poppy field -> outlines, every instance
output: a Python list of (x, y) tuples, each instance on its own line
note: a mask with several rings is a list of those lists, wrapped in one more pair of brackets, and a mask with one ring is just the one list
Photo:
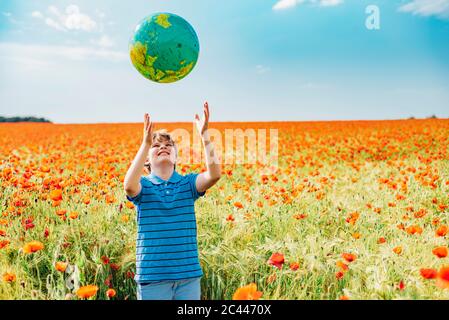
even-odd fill
[[(278, 169), (270, 174), (262, 173), (269, 163), (223, 164), (221, 180), (195, 203), (198, 228), (198, 245), (203, 273), (201, 299), (449, 299), (449, 120), (429, 119), (425, 120), (244, 123), (211, 123), (210, 127), (223, 131), (228, 128), (278, 129)], [(136, 299), (135, 264), (136, 213), (133, 204), (127, 201), (123, 189), (124, 176), (139, 147), (142, 137), (142, 124), (72, 124), (19, 123), (0, 125), (0, 299)], [(204, 170), (204, 164), (179, 163), (175, 169), (182, 174)], [(192, 123), (157, 123), (155, 130), (183, 128), (192, 132)]]

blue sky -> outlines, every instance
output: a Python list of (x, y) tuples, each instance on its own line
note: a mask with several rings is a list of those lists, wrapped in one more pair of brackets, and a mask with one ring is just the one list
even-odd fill
[[(0, 0), (0, 115), (32, 115), (46, 117), (57, 123), (125, 122), (141, 122), (145, 111), (156, 121), (192, 121), (196, 112), (202, 112), (202, 101), (209, 100), (212, 121), (242, 121), (388, 119), (430, 116), (449, 118), (449, 0), (252, 0), (238, 1), (186, 0), (134, 1), (103, 0), (91, 1)], [(176, 13), (190, 22), (198, 34), (201, 50), (198, 64), (189, 76), (174, 84), (157, 84), (143, 78), (132, 66), (128, 52), (128, 42), (136, 24), (145, 16), (160, 11)], [(368, 30), (365, 25), (368, 14), (364, 11), (368, 5), (377, 5), (380, 13), (380, 30)]]

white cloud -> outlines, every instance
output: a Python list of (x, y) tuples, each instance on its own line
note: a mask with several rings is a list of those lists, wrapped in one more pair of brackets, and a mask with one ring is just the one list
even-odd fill
[(326, 7), (336, 6), (341, 4), (345, 1), (343, 0), (280, 0), (273, 6), (273, 10), (283, 10), (295, 7), (296, 6), (305, 3), (315, 4), (319, 6)]
[(256, 72), (259, 74), (264, 74), (270, 71), (270, 68), (262, 65), (257, 65), (256, 68)]
[(99, 46), (104, 47), (113, 47), (115, 44), (114, 40), (109, 37), (110, 36), (104, 35), (99, 39), (97, 40), (91, 40), (91, 44), (92, 43)]
[(16, 25), (23, 26), (24, 24), (24, 22), (22, 21), (16, 20), (11, 12), (2, 12), (2, 15), (6, 17), (7, 20), (11, 23)]
[(0, 57), (6, 61), (17, 64), (18, 65), (25, 69), (29, 70), (34, 69), (40, 69), (47, 68), (51, 66), (51, 62), (49, 61), (44, 61), (27, 57), (4, 56), (2, 56), (1, 54)]
[(300, 4), (305, 1), (303, 0), (281, 0), (277, 2), (273, 7), (274, 10), (282, 10), (294, 7), (299, 4)]
[(321, 0), (320, 2), (320, 6), (335, 6), (340, 4), (343, 3), (343, 0)]
[(79, 7), (75, 5), (71, 5), (67, 6), (64, 13), (59, 10), (56, 6), (52, 5), (48, 7), (49, 17), (44, 17), (42, 13), (38, 11), (34, 11), (32, 14), (33, 17), (45, 19), (45, 23), (49, 26), (56, 29), (61, 31), (80, 30), (88, 32), (95, 31), (98, 27), (97, 23), (88, 15), (80, 11)]
[(88, 15), (81, 13), (79, 9), (76, 5), (69, 5), (66, 9), (67, 16), (65, 16), (65, 27), (71, 30), (76, 30), (93, 31), (97, 25), (95, 21), (91, 19)]
[(33, 11), (31, 14), (31, 16), (35, 18), (42, 19), (44, 18), (43, 14), (39, 11)]
[(45, 21), (46, 24), (51, 27), (61, 31), (66, 31), (66, 29), (65, 29), (57, 22), (50, 18), (46, 18)]
[(61, 14), (61, 13), (58, 8), (52, 5), (48, 7), (48, 11), (54, 15), (56, 16), (60, 16)]
[(0, 56), (11, 60), (11, 58), (18, 59), (29, 59), (29, 57), (33, 57), (34, 61), (39, 61), (43, 63), (53, 62), (58, 59), (63, 59), (75, 61), (102, 60), (104, 61), (117, 62), (125, 61), (129, 58), (127, 53), (118, 51), (79, 46), (38, 45), (33, 45), (14, 43), (0, 43)]
[(413, 0), (399, 7), (399, 11), (404, 12), (410, 12), (416, 15), (426, 16), (430, 16), (434, 15), (443, 18), (449, 18), (449, 0)]

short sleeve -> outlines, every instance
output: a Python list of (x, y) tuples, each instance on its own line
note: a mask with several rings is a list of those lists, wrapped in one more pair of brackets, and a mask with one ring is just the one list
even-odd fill
[(131, 201), (132, 203), (136, 205), (140, 204), (141, 199), (142, 195), (142, 190), (138, 195), (134, 197), (130, 197), (129, 195), (126, 195), (127, 200)]
[(205, 191), (203, 192), (198, 192), (197, 188), (196, 187), (196, 181), (199, 174), (197, 173), (193, 173), (188, 175), (189, 180), (192, 191), (194, 201), (195, 200), (196, 200), (200, 197), (205, 195)]
[(139, 205), (141, 200), (143, 191), (143, 187), (146, 185), (145, 180), (146, 179), (142, 176), (140, 180), (141, 185), (142, 187), (139, 194), (134, 197), (130, 197), (129, 195), (126, 195), (127, 200), (131, 201), (133, 204), (138, 205)]

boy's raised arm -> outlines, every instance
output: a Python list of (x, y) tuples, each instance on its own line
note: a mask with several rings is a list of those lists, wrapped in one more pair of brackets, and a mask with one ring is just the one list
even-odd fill
[(204, 107), (204, 118), (202, 121), (196, 113), (195, 120), (196, 124), (199, 132), (202, 138), (203, 143), (205, 150), (205, 155), (206, 161), (207, 171), (199, 174), (196, 180), (196, 187), (198, 192), (204, 192), (215, 184), (220, 179), (221, 175), (221, 166), (219, 162), (217, 157), (214, 152), (214, 148), (212, 143), (210, 140), (208, 132), (207, 133), (209, 118), (209, 109), (208, 104), (209, 103), (205, 102)]
[(142, 171), (150, 149), (152, 144), (153, 128), (153, 123), (150, 119), (149, 115), (145, 112), (144, 119), (144, 125), (143, 140), (138, 152), (126, 174), (124, 181), (124, 189), (127, 195), (131, 197), (137, 196), (140, 192), (142, 187), (140, 181)]

